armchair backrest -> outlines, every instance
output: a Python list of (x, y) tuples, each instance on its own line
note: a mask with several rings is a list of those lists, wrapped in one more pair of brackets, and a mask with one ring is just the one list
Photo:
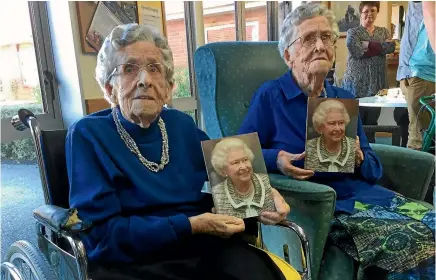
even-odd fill
[(277, 42), (223, 42), (208, 44), (199, 48), (196, 52), (194, 58), (194, 63), (200, 100), (204, 117), (207, 135), (212, 138), (219, 138), (237, 134), (238, 131), (247, 111), (252, 97), (257, 88), (266, 81), (278, 78), (287, 71), (287, 67), (283, 60), (280, 56)]

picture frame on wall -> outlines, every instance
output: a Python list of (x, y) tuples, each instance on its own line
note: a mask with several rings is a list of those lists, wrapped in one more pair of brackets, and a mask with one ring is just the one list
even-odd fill
[(167, 37), (166, 25), (165, 10), (165, 6), (164, 1), (137, 1), (137, 5), (138, 23), (141, 24), (146, 24), (154, 27), (162, 34)]
[[(103, 23), (103, 28), (109, 28), (114, 26), (104, 26), (106, 21), (121, 23), (136, 22), (138, 21), (137, 9), (137, 5), (136, 1), (76, 1), (76, 7), (79, 31), (81, 41), (82, 53), (87, 54), (97, 54), (101, 44), (101, 40), (105, 38), (107, 31), (99, 36), (96, 31), (102, 28), (98, 28), (98, 23)], [(102, 4), (104, 4), (104, 8), (102, 8)]]
[(356, 27), (360, 25), (359, 1), (330, 1), (328, 6), (330, 10), (332, 10), (335, 15), (338, 24), (340, 36), (341, 38), (345, 38), (348, 30), (352, 28)]

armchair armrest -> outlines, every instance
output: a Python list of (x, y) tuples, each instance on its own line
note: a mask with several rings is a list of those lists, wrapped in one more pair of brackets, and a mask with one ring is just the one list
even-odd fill
[(91, 226), (83, 222), (78, 218), (76, 209), (67, 209), (53, 205), (44, 205), (37, 208), (33, 211), (33, 215), (36, 220), (43, 225), (48, 227), (57, 233), (61, 233), (62, 230), (72, 234), (77, 233), (83, 231), (87, 229)]
[[(298, 181), (282, 175), (276, 174), (269, 174), (270, 184), (278, 190), (291, 207), (291, 211), (287, 218), (300, 226), (305, 232), (310, 245), (309, 250), (311, 257), (308, 261), (311, 268), (312, 279), (317, 279), (325, 245), (334, 213), (335, 208), (336, 194), (334, 190), (329, 186), (306, 181)], [(277, 227), (268, 227), (262, 225), (262, 232), (264, 245), (267, 250), (283, 258), (284, 258), (284, 245), (288, 243), (290, 261), (295, 268), (301, 270), (305, 269), (299, 265), (302, 263), (301, 254), (300, 240), (297, 235), (288, 231), (285, 231)]]
[(376, 144), (372, 144), (370, 145), (381, 161), (383, 168), (383, 176), (378, 183), (384, 187), (392, 190), (412, 199), (423, 200), (426, 194), (433, 174), (435, 170), (435, 159), (434, 155), (427, 153), (395, 146)]

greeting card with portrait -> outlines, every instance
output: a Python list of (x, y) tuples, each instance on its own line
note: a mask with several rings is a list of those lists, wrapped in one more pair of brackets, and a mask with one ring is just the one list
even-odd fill
[(257, 132), (229, 137), (205, 141), (202, 142), (202, 147), (214, 204), (217, 214), (221, 214), (233, 216), (244, 219), (259, 216), (261, 212), (265, 211), (276, 212), (270, 184)]
[(354, 99), (324, 98), (309, 98), (308, 103), (306, 130), (306, 140), (305, 149), (306, 153), (305, 160), (305, 169), (321, 172), (331, 172), (354, 173), (356, 162), (360, 160), (356, 158), (356, 141), (358, 118), (358, 100)]

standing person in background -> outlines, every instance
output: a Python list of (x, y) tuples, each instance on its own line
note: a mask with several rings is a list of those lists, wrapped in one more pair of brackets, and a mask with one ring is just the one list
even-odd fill
[(424, 96), (429, 96), (435, 93), (435, 54), (430, 44), (429, 36), (428, 36), (424, 20), (423, 9), (423, 3), (410, 1), (408, 7), (408, 11), (406, 15), (406, 20), (404, 34), (401, 40), (399, 64), (397, 75), (397, 81), (400, 81), (400, 87), (405, 96), (408, 105), (409, 123), (409, 136), (407, 146), (409, 148), (420, 150), (422, 146), (422, 139), (421, 130), (429, 125), (430, 119), (430, 115), (425, 110), (421, 109), (421, 105), (419, 99)]
[[(359, 6), (360, 18), (360, 26), (347, 30), (347, 37), (346, 44), (349, 52), (347, 61), (347, 65), (342, 82), (342, 87), (350, 92), (357, 98), (373, 96), (381, 89), (387, 88), (386, 65), (386, 54), (391, 53), (395, 51), (395, 43), (391, 40), (391, 36), (390, 32), (387, 28), (375, 26), (375, 21), (380, 8), (380, 2), (370, 1), (362, 1)], [(360, 116), (364, 125), (377, 125), (380, 114), (381, 108), (377, 107), (361, 107), (359, 111)], [(375, 143), (375, 132), (370, 133), (366, 133), (369, 143)]]

